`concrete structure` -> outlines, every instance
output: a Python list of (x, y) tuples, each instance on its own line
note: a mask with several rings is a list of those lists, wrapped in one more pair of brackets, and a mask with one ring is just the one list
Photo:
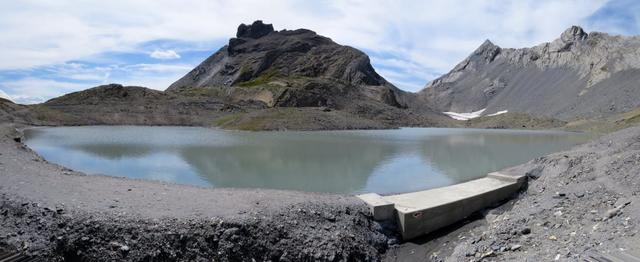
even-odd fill
[(526, 176), (522, 175), (517, 176), (495, 172), (487, 175), (486, 177), (450, 186), (428, 190), (396, 195), (382, 196), (373, 193), (357, 196), (368, 204), (375, 220), (381, 220), (394, 219), (394, 214), (400, 232), (405, 240), (424, 235), (461, 220), (473, 213), (510, 197), (519, 190), (526, 180)]
[(357, 196), (368, 204), (371, 213), (375, 221), (389, 220), (394, 218), (395, 211), (394, 204), (386, 200), (381, 196), (377, 194), (373, 193), (370, 193)]

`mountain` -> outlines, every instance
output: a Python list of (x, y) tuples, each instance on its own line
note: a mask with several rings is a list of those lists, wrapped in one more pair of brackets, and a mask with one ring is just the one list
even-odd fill
[(514, 49), (500, 47), (487, 40), (468, 57), (453, 68), (450, 72), (431, 82), (417, 95), (422, 107), (428, 107), (441, 112), (474, 112), (484, 109), (484, 115), (505, 111), (566, 120), (601, 117), (630, 111), (640, 106), (640, 48), (640, 37), (616, 36), (598, 32), (586, 33), (581, 27), (573, 26), (561, 34), (559, 39), (529, 48)]
[[(82, 125), (95, 124), (117, 124), (154, 125), (209, 125), (217, 118), (227, 113), (236, 111), (237, 107), (226, 103), (214, 97), (191, 94), (176, 95), (143, 87), (133, 86), (124, 86), (117, 84), (109, 84), (71, 93), (49, 100), (42, 104), (33, 106), (31, 108), (41, 108), (65, 117), (60, 120), (60, 124)], [(244, 104), (248, 108), (254, 108), (250, 105)]]
[(266, 98), (262, 92), (256, 92), (255, 98), (273, 106), (322, 106), (339, 107), (345, 103), (344, 95), (357, 94), (396, 107), (405, 106), (398, 97), (402, 92), (375, 72), (366, 54), (354, 48), (337, 44), (328, 38), (306, 29), (274, 31), (273, 25), (257, 21), (250, 25), (240, 24), (235, 38), (230, 39), (229, 43), (211, 56), (186, 75), (171, 85), (166, 91), (186, 90), (190, 88), (213, 87), (226, 87), (230, 89), (237, 87), (269, 87), (264, 90), (271, 94)]
[(340, 45), (327, 38), (305, 29), (275, 31), (272, 25), (257, 21), (250, 25), (240, 24), (235, 38), (165, 90), (161, 91), (140, 87), (113, 84), (96, 87), (55, 98), (37, 106), (42, 111), (53, 112), (59, 124), (112, 124), (220, 126), (224, 128), (254, 130), (286, 130), (353, 129), (390, 128), (404, 126), (440, 126), (450, 121), (445, 115), (428, 110), (414, 111), (407, 106), (415, 99), (414, 95), (400, 90), (388, 82), (373, 69), (367, 55), (354, 48)]
[[(269, 112), (284, 108), (301, 108), (310, 112), (316, 107), (324, 111), (337, 110), (346, 116), (376, 121), (388, 127), (406, 125), (434, 125), (444, 118), (442, 114), (426, 110), (419, 115), (406, 108), (413, 95), (400, 90), (387, 81), (374, 70), (367, 55), (354, 48), (337, 44), (327, 37), (321, 36), (310, 30), (304, 29), (274, 31), (272, 24), (265, 24), (261, 21), (256, 21), (250, 25), (240, 24), (235, 38), (231, 38), (227, 44), (167, 89), (168, 93), (179, 93), (200, 90), (218, 94), (222, 99), (231, 103), (242, 101), (253, 101), (262, 102)], [(261, 117), (260, 113), (249, 116)]]

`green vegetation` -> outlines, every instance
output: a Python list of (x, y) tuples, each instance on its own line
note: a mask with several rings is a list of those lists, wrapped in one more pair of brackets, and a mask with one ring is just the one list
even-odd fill
[(34, 118), (40, 121), (62, 121), (66, 122), (68, 121), (72, 121), (74, 118), (65, 113), (51, 108), (45, 105), (40, 104), (30, 106), (31, 111), (32, 110)]
[(189, 88), (182, 90), (178, 91), (179, 94), (192, 97), (195, 96), (224, 96), (226, 92), (219, 87), (191, 87), (193, 88)]
[(226, 115), (216, 119), (214, 123), (217, 127), (218, 126), (222, 127), (239, 119), (246, 113), (236, 113), (232, 114)]
[(218, 118), (215, 122), (216, 126), (227, 129), (250, 131), (271, 130), (270, 126), (281, 126), (300, 113), (298, 108), (281, 107), (283, 108), (276, 108), (252, 112), (250, 113), (238, 113), (225, 116)]
[(549, 129), (558, 128), (563, 126), (567, 123), (556, 119), (546, 118), (538, 118), (522, 113), (507, 113), (493, 116), (486, 116), (472, 119), (465, 122), (465, 127), (482, 128), (498, 128), (521, 129)]
[(570, 130), (586, 131), (597, 135), (601, 135), (609, 133), (640, 124), (640, 108), (635, 108), (637, 109), (631, 111), (604, 118), (596, 119), (584, 120), (578, 120), (571, 122), (566, 125), (565, 129)]
[(278, 76), (278, 71), (272, 68), (271, 68), (264, 71), (257, 77), (253, 79), (246, 81), (238, 83), (238, 86), (245, 87), (252, 87), (264, 85), (268, 84), (269, 82)]

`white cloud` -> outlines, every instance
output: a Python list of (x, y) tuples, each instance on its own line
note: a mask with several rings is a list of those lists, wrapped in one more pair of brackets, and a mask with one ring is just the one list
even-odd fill
[[(274, 24), (276, 28), (309, 28), (343, 43), (372, 50), (398, 52), (408, 54), (418, 53), (425, 54), (426, 59), (417, 61), (425, 66), (444, 70), (451, 66), (486, 38), (490, 38), (499, 44), (516, 47), (535, 44), (555, 38), (569, 25), (578, 24), (604, 4), (604, 0), (587, 1), (575, 0), (527, 0), (508, 2), (473, 0), (434, 0), (378, 1), (374, 4), (366, 0), (312, 2), (297, 0), (277, 0), (273, 1), (241, 0), (236, 1), (208, 0), (174, 1), (169, 0), (105, 1), (84, 1), (59, 0), (55, 1), (3, 1), (0, 5), (0, 32), (3, 39), (0, 43), (0, 69), (21, 68), (58, 63), (111, 51), (135, 50), (137, 44), (160, 39), (173, 39), (196, 42), (232, 37), (238, 24), (260, 19)], [(445, 61), (432, 65), (429, 61), (430, 57)]]
[(30, 77), (19, 79), (6, 79), (0, 80), (0, 87), (8, 92), (15, 102), (25, 104), (39, 103), (70, 92), (78, 91), (100, 85), (111, 83), (119, 83), (125, 85), (142, 86), (163, 91), (172, 83), (190, 71), (195, 65), (181, 64), (143, 64), (98, 66), (91, 66), (80, 63), (66, 63), (61, 65), (47, 67), (43, 69), (48, 75)]
[(5, 99), (11, 101), (13, 101), (13, 99), (7, 94), (2, 90), (0, 90), (0, 98)]
[[(508, 1), (460, 0), (406, 0), (402, 1), (388, 0), (371, 1), (367, 0), (332, 1), (278, 0), (269, 1), (253, 0), (192, 0), (184, 1), (162, 0), (134, 0), (88, 1), (59, 0), (55, 1), (0, 1), (0, 70), (26, 69), (69, 64), (69, 61), (90, 60), (116, 52), (128, 52), (145, 53), (157, 59), (180, 59), (179, 47), (155, 47), (151, 50), (144, 50), (143, 44), (159, 40), (177, 40), (189, 43), (201, 43), (221, 40), (234, 36), (238, 24), (261, 19), (279, 29), (309, 28), (340, 43), (372, 51), (379, 54), (388, 54), (393, 58), (377, 59), (376, 63), (391, 68), (382, 74), (400, 86), (414, 91), (439, 73), (445, 73), (487, 39), (503, 47), (517, 47), (530, 46), (557, 38), (563, 30), (574, 24), (586, 24), (584, 20), (605, 4), (607, 0), (530, 0)], [(122, 81), (128, 83), (161, 89), (187, 72), (188, 68), (164, 68), (164, 75), (150, 65), (131, 68), (127, 75), (114, 76), (124, 65), (99, 69), (76, 69), (73, 74), (57, 73), (66, 78), (94, 83)], [(32, 79), (21, 80), (24, 86), (7, 89), (17, 99), (30, 95), (35, 99), (61, 93), (70, 86), (77, 87), (77, 83), (57, 84), (46, 87), (36, 86)]]
[(86, 84), (81, 84), (47, 79), (33, 78), (25, 78), (20, 80), (10, 81), (6, 81), (0, 82), (0, 86), (10, 95), (14, 102), (24, 104), (30, 104), (43, 102), (51, 98), (56, 97), (71, 92), (82, 90), (87, 88)]
[(154, 50), (150, 55), (150, 57), (157, 59), (165, 60), (176, 59), (180, 58), (180, 56), (176, 51), (172, 50)]
[(166, 73), (169, 72), (181, 72), (185, 74), (187, 72), (195, 67), (195, 65), (183, 64), (136, 64), (132, 65), (128, 65), (123, 68), (125, 70), (133, 70), (133, 72), (137, 71), (158, 72)]

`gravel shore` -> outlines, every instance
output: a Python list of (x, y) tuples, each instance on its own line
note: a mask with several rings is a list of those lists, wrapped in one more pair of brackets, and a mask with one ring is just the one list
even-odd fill
[(386, 249), (388, 240), (379, 224), (370, 220), (365, 206), (356, 198), (348, 196), (273, 190), (241, 189), (210, 189), (104, 176), (86, 175), (47, 162), (19, 141), (20, 134), (11, 125), (0, 125), (0, 136), (0, 249), (17, 250), (52, 261), (73, 260), (98, 261), (149, 261), (212, 261), (280, 260), (285, 261), (316, 260), (335, 261), (359, 260), (376, 261)]
[(1, 125), (0, 133), (0, 249), (13, 249), (54, 260), (122, 260), (129, 261), (152, 260), (226, 261), (267, 260), (298, 261), (303, 260), (350, 261), (578, 261), (590, 252), (608, 253), (640, 251), (640, 127), (624, 129), (575, 148), (536, 159), (505, 171), (527, 174), (530, 179), (527, 187), (510, 201), (475, 215), (463, 222), (417, 240), (396, 245), (380, 224), (371, 221), (365, 206), (356, 198), (349, 196), (270, 190), (240, 189), (210, 189), (104, 176), (88, 176), (47, 162), (15, 139), (21, 137), (11, 125)]
[(581, 261), (588, 254), (594, 252), (605, 254), (624, 252), (638, 254), (640, 250), (640, 127), (632, 127), (605, 136), (575, 148), (535, 159), (525, 164), (510, 168), (504, 171), (527, 174), (529, 178), (528, 187), (512, 200), (493, 209), (488, 209), (470, 219), (427, 238), (402, 244), (391, 248), (386, 257), (387, 261)]

